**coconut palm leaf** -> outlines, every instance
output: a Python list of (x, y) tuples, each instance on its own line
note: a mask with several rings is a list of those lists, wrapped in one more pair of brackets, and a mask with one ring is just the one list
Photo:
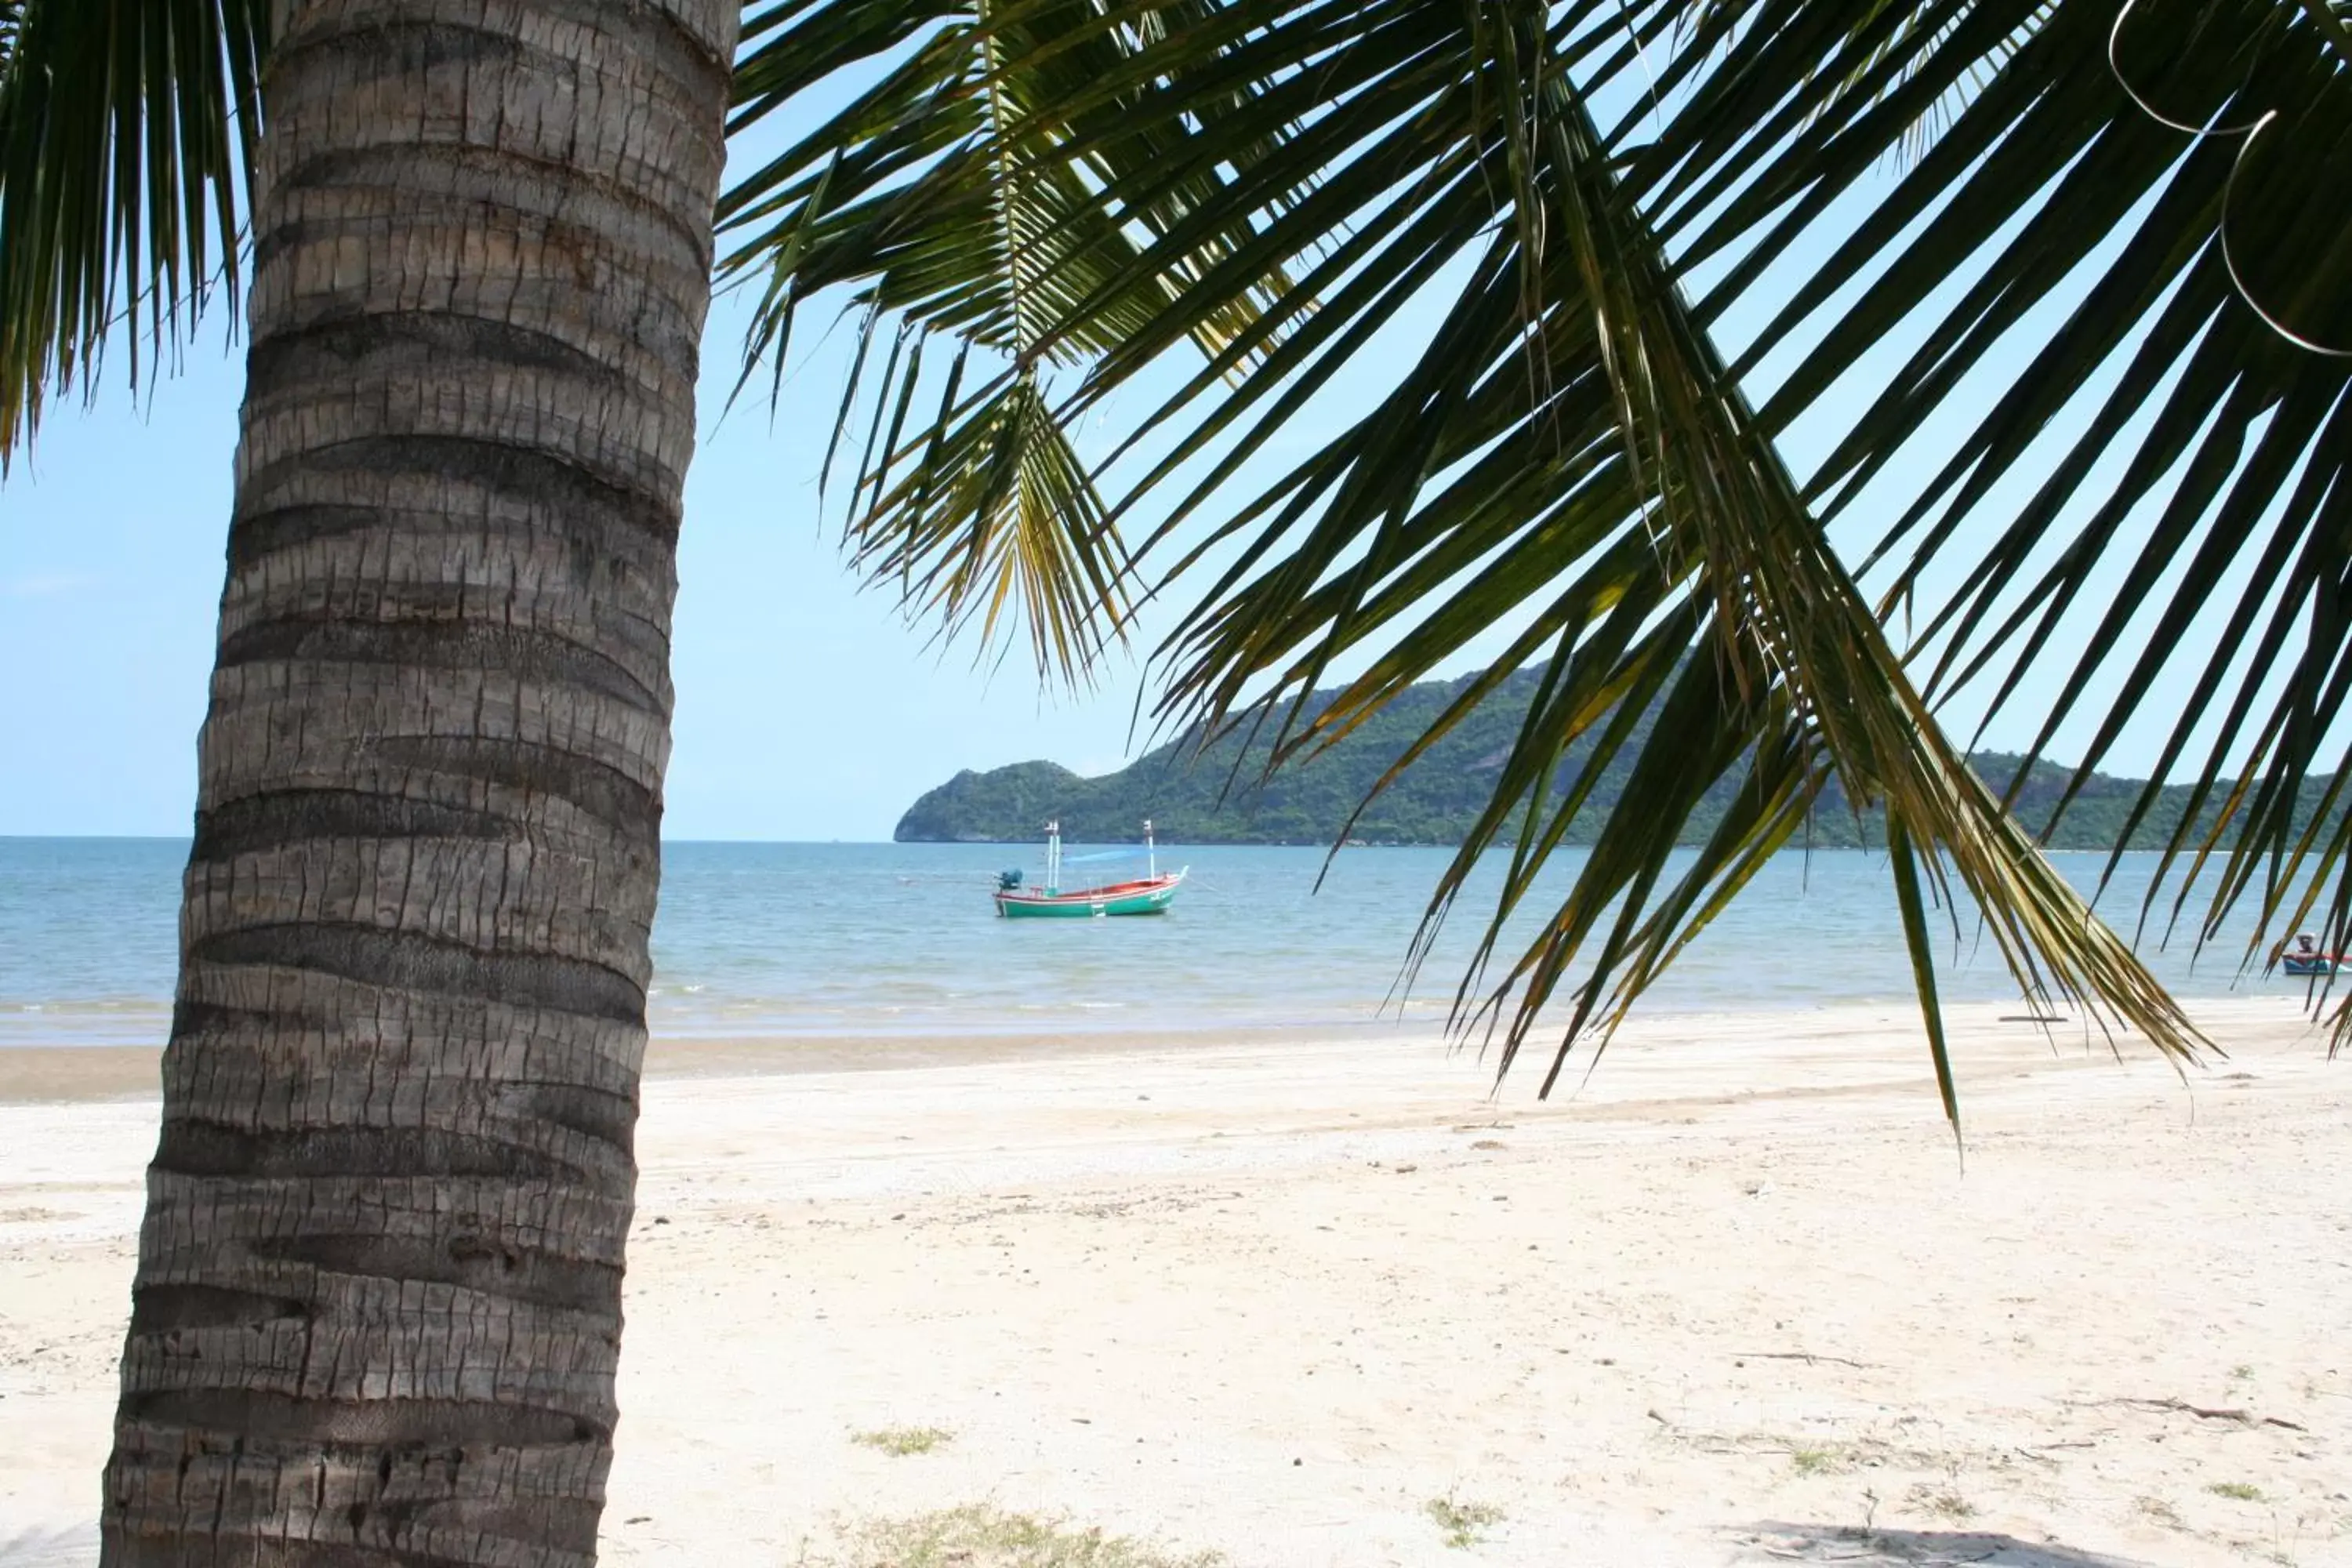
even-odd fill
[[(732, 129), (745, 131), (814, 84), (848, 71), (868, 78), (845, 108), (730, 190), (720, 207), (721, 277), (762, 287), (744, 352), (744, 381), (763, 363), (780, 379), (798, 308), (813, 293), (845, 285), (863, 320), (859, 350), (840, 405), (825, 476), (862, 400), (873, 407), (845, 507), (852, 561), (951, 628), (973, 621), (989, 642), (1016, 605), (1041, 671), (1081, 676), (1125, 618), (1131, 563), (1055, 400), (1055, 370), (1079, 366), (1151, 330), (1185, 273), (1140, 268), (1133, 224), (1165, 228), (1185, 209), (1185, 190), (1115, 218), (1097, 198), (1097, 186), (1124, 162), (1147, 162), (1181, 130), (1155, 123), (1126, 128), (1120, 100), (1101, 90), (1129, 53), (1187, 15), (1179, 7), (1104, 14), (1085, 4), (806, 4), (794, 0), (749, 18)], [(1192, 320), (1188, 330), (1211, 353), (1231, 341), (1285, 285), (1270, 268), (1235, 302)], [(887, 317), (893, 341), (877, 375), (871, 351)], [(942, 337), (953, 352), (924, 355), (926, 342)], [(1115, 143), (1116, 153), (1085, 150), (1096, 138)]]
[[(1099, 29), (1100, 9), (1037, 24), (1024, 48), (1049, 55), (1076, 33), (1118, 44), (1075, 97), (1034, 96), (1007, 132), (1087, 163), (1082, 189), (1136, 248), (1124, 268), (1076, 279), (1043, 335), (1087, 351), (1067, 412), (1103, 411), (1184, 343), (1211, 348), (1199, 370), (1134, 417), (1098, 475), (1159, 447), (1114, 503), (1114, 520), (1151, 503), (1163, 516), (1145, 542), (1165, 575), (1210, 574), (1169, 645), (1169, 721), (1261, 727), (1276, 763), (1307, 755), (1497, 627), (1521, 629), (1431, 733), (1433, 741), (1510, 668), (1546, 658), (1546, 678), (1483, 816), (1434, 896), (1422, 949), (1482, 855), (1509, 846), (1507, 883), (1460, 1005), (1505, 1026), (1505, 1067), (1563, 985), (1574, 1003), (1561, 1044), (1616, 1019), (1773, 850), (1794, 839), (1832, 784), (1886, 809), (1914, 953), (1926, 952), (1928, 897), (1968, 893), (2022, 985), (2054, 989), (2183, 1053), (2196, 1037), (2121, 942), (2094, 919), (1951, 749), (1793, 479), (1684, 289), (1673, 226), (1679, 195), (1714, 223), (1748, 190), (1708, 184), (1738, 150), (1674, 134), (1689, 105), (1729, 103), (1807, 147), (1858, 118), (1916, 138), (1943, 104), (1958, 125), (1976, 100), (1937, 68), (1970, 27), (1966, 6), (1865, 7), (1826, 24), (1822, 6), (1282, 5), (1231, 0), (1190, 30), (1144, 37)], [(1538, 939), (1476, 1005), (1502, 922), (1523, 904), (1601, 776), (1618, 769), (1635, 782)], [(1378, 378), (1376, 405), (1268, 481), (1261, 467), (1327, 389)], [(1653, 144), (1612, 143), (1593, 110), (1666, 47), (1676, 51), (1649, 111), (1672, 102)], [(878, 291), (887, 258), (846, 237), (809, 273)], [(1674, 857), (1719, 781), (1738, 781), (1738, 803), (1686, 865)], [(1442, 301), (1423, 349), (1399, 361), (1394, 338), (1433, 298)], [(2035, 34), (2029, 16), (1971, 58), (2015, 60)], [(1165, 290), (1139, 331), (1112, 312), (1135, 289)], [(1363, 666), (1325, 706), (1306, 704), (1339, 659)], [(1739, 52), (1803, 66), (1767, 90)], [(1081, 130), (1077, 114), (1116, 101), (1115, 124)], [(1931, 1046), (1948, 1093), (1949, 1071), (1928, 990)], [(1265, 289), (1270, 264), (1297, 279), (1287, 299)], [(1791, 199), (1779, 194), (1746, 224), (1756, 230)]]
[[(2132, 5), (1978, 0), (1964, 23), (1914, 53), (1914, 99), (1980, 75), (1985, 84), (1752, 341), (1739, 368), (1812, 339), (1759, 411), (1777, 432), (1817, 408), (1891, 330), (1925, 324), (1916, 349), (1851, 421), (1807, 488), (1828, 521), (1862, 506), (1881, 518), (1870, 562), (1888, 566), (1890, 601), (1937, 577), (1951, 583), (1919, 637), (1931, 693), (1979, 689), (1990, 710), (2019, 711), (2030, 668), (2062, 668), (2032, 752), (2095, 701), (2077, 788), (2137, 717), (2168, 720), (2154, 780), (2189, 764), (2200, 803), (2165, 843), (2165, 867), (2219, 870), (2171, 882), (2173, 914), (2200, 889), (2200, 942), (2249, 893), (2266, 933), (2325, 908), (2333, 947), (2345, 940), (2344, 822), (2313, 807), (2305, 779), (2344, 770), (2344, 739), (2328, 723), (2342, 700), (2348, 628), (2340, 611), (2352, 470), (2352, 64), (2341, 7), (2280, 0), (2134, 0)], [(1690, 258), (1747, 252), (1703, 308), (1717, 317), (1894, 148), (1900, 119), (1853, 93), (1817, 91), (1774, 142), (1741, 122), (1766, 95), (1786, 95), (1789, 72), (1765, 67), (1790, 8), (1757, 5), (1722, 67), (1660, 136), (1625, 155), (1677, 214), (1665, 226)], [(1967, 422), (1938, 461), (1898, 470), (1922, 432), (1958, 415)]]
[(215, 299), (236, 308), (244, 153), (259, 127), (257, 76), (270, 26), (267, 0), (13, 0), (0, 15), (0, 468), (37, 426), (45, 399), (90, 378), (110, 329), (123, 323), (130, 379), (135, 385), (142, 370), (142, 340), (159, 353)]

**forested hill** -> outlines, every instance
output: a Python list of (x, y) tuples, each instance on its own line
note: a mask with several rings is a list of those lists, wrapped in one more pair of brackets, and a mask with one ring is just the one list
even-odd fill
[[(1088, 779), (1047, 761), (1028, 762), (982, 773), (966, 770), (919, 798), (899, 821), (894, 836), (900, 842), (1022, 842), (1036, 840), (1048, 818), (1059, 818), (1066, 837), (1076, 842), (1129, 842), (1149, 816), (1163, 841), (1177, 843), (1328, 844), (1376, 779), (1459, 691), (1461, 682), (1429, 682), (1413, 686), (1331, 751), (1259, 784), (1264, 746), (1255, 747), (1235, 773), (1237, 742), (1227, 740), (1195, 758), (1183, 742), (1164, 744), (1119, 772)], [(1350, 835), (1368, 843), (1453, 846), (1486, 803), (1539, 676), (1530, 669), (1511, 678), (1365, 813)], [(2057, 848), (2108, 849), (2119, 836), (2142, 782), (2099, 774), (2069, 807), (2051, 840)], [(2035, 767), (2019, 804), (2022, 820), (2038, 830), (2046, 820), (2072, 770), (2048, 762)], [(1832, 847), (1879, 843), (1877, 828), (1832, 802), (1819, 813), (1811, 841)], [(1631, 763), (1627, 752), (1570, 831), (1570, 843), (1589, 843), (1603, 824)], [(2173, 786), (2135, 836), (2133, 847), (2160, 847), (2186, 807), (2187, 786)], [(1973, 759), (1979, 774), (1999, 786), (2014, 777), (2018, 757), (1986, 752)], [(1717, 810), (1707, 810), (1686, 826), (1692, 840), (1712, 829)], [(2306, 784), (2306, 800), (2315, 804), (2326, 780)], [(1234, 786), (1221, 805), (1218, 796), (1231, 777)]]

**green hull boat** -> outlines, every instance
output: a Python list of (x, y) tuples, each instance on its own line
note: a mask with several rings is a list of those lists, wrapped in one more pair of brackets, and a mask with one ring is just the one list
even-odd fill
[(1158, 914), (1165, 911), (1183, 878), (1181, 872), (1142, 882), (1066, 893), (999, 891), (996, 898), (1000, 913), (1008, 918), (1089, 918), (1113, 916)]
[(1019, 870), (1001, 872), (994, 898), (999, 915), (1007, 918), (1051, 918), (1081, 919), (1162, 914), (1169, 908), (1189, 868), (1163, 875), (1158, 872), (1150, 822), (1144, 823), (1146, 854), (1150, 858), (1147, 876), (1066, 891), (1059, 885), (1063, 863), (1058, 822), (1049, 824), (1045, 885), (1041, 889), (1024, 889)]

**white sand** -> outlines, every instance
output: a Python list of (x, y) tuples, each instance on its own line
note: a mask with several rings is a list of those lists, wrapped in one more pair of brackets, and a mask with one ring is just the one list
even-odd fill
[[(1486, 1068), (1424, 1043), (1266, 1045), (767, 1076), (656, 1077), (646, 1091), (619, 1447), (605, 1527), (609, 1563), (792, 1564), (840, 1521), (984, 1499), (1266, 1565), (1983, 1562), (2015, 1564), (2352, 1563), (2352, 1059), (2332, 1063), (2283, 997), (2203, 1010), (2233, 1057), (2183, 1086), (2148, 1054), (2042, 1038), (1986, 1009), (1960, 1016), (1969, 1163), (1960, 1173), (1906, 1011), (1643, 1021), (1579, 1096), (1536, 1106), (1531, 1071), (1490, 1100)], [(0, 1104), (0, 1568), (88, 1563), (153, 1104)], [(1503, 1510), (1477, 1545), (1449, 1550), (1424, 1506), (1444, 1497)], [(897, 1425), (951, 1431), (939, 1452), (896, 1458), (851, 1443), (853, 1432)]]

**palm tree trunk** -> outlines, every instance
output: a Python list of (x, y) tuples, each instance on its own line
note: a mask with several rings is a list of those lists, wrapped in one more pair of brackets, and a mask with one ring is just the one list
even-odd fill
[(257, 191), (250, 352), (226, 586), (182, 918), (182, 962), (101, 1528), (107, 1563), (552, 1565), (593, 1563), (614, 1426), (620, 1303), (669, 715), (668, 629), (737, 8), (732, 0), (280, 0)]

